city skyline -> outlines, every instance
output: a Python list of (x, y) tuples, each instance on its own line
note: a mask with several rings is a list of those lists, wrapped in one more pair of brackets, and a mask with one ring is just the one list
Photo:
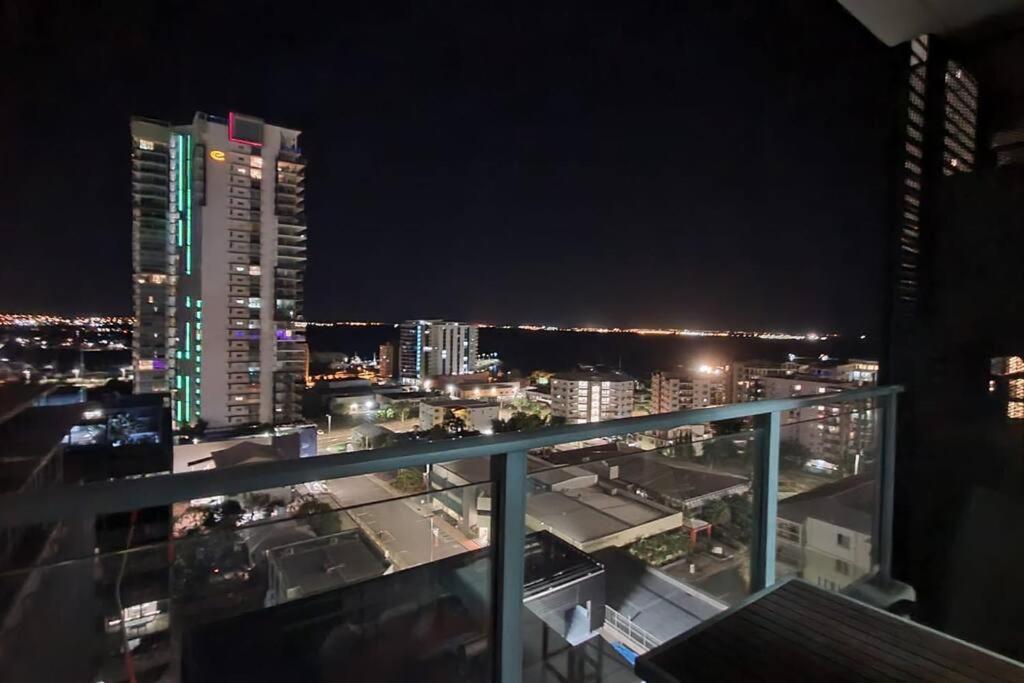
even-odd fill
[[(131, 114), (187, 121), (197, 109), (221, 116), (239, 110), (304, 129), (304, 153), (315, 170), (307, 190), (311, 234), (306, 311), (311, 319), (445, 317), (466, 320), (541, 320), (560, 325), (878, 330), (883, 282), (879, 262), (857, 256), (881, 248), (881, 240), (860, 230), (884, 211), (883, 182), (873, 170), (886, 154), (880, 121), (888, 109), (884, 73), (890, 56), (836, 6), (814, 7), (815, 31), (803, 31), (795, 10), (765, 11), (755, 7), (636, 9), (610, 14), (582, 5), (569, 12), (542, 11), (530, 26), (492, 15), (354, 12), (339, 22), (284, 21), (245, 65), (228, 58), (250, 49), (240, 36), (220, 33), (221, 9), (202, 8), (203, 20), (184, 35), (161, 28), (160, 16), (142, 8), (115, 26), (85, 7), (74, 11), (78, 30), (44, 59), (10, 70), (10, 156), (19, 159), (18, 181), (0, 193), (0, 221), (11, 246), (0, 270), (0, 309), (130, 312), (130, 261), (123, 181), (130, 173), (124, 128)], [(63, 29), (27, 6), (19, 18), (33, 29), (15, 32), (10, 44), (27, 52)], [(48, 150), (68, 116), (90, 135), (72, 135), (75, 152), (55, 158)], [(169, 57), (152, 64), (132, 57), (143, 36), (150, 49)], [(74, 82), (44, 90), (34, 85), (62, 75)], [(484, 268), (495, 274), (484, 287), (468, 286)], [(53, 287), (16, 287), (28, 278), (53, 283)], [(105, 98), (87, 97), (90, 86), (103, 82)], [(803, 55), (828, 50), (830, 60), (806, 60)], [(369, 42), (360, 28), (383, 27)], [(604, 38), (583, 41), (580, 28)], [(67, 201), (46, 202), (56, 192)], [(719, 134), (706, 135), (711, 120)]]

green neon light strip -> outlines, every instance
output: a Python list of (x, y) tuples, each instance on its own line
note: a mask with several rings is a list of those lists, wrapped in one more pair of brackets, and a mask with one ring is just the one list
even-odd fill
[(184, 138), (179, 133), (178, 138), (178, 148), (177, 179), (178, 191), (177, 208), (179, 215), (177, 226), (177, 242), (180, 249), (183, 245), (183, 228), (182, 221), (180, 217), (183, 207), (183, 159), (182, 146)]
[(185, 217), (186, 223), (186, 274), (191, 275), (191, 256), (192, 236), (191, 232), (192, 226), (191, 191), (192, 179), (192, 160), (191, 137), (192, 136), (188, 135), (186, 144), (187, 154), (187, 163), (185, 170), (187, 175), (186, 180), (186, 213)]
[(176, 413), (178, 423), (182, 422), (183, 413), (182, 402), (179, 398), (176, 402)]
[(180, 375), (176, 376), (176, 389), (180, 390), (182, 387), (182, 377), (183, 376)]
[(191, 349), (191, 323), (186, 321), (186, 328), (185, 351), (185, 359), (190, 359)]
[(190, 377), (186, 376), (185, 381), (185, 419), (186, 423), (191, 421), (191, 386)]
[(186, 306), (187, 308), (191, 308), (191, 298), (190, 296), (186, 296)]

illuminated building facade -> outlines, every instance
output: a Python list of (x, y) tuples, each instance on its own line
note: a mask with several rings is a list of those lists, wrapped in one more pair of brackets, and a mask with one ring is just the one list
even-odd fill
[(132, 120), (134, 221), (136, 338), (133, 356), (138, 391), (171, 391), (173, 421), (180, 428), (202, 421), (217, 428), (259, 423), (287, 423), (299, 419), (306, 363), (302, 316), (306, 224), (303, 198), (305, 161), (298, 146), (299, 131), (269, 125), (256, 118), (233, 113), (226, 119), (198, 112), (190, 125), (173, 125), (145, 119)]
[(674, 371), (653, 373), (651, 383), (651, 413), (663, 413), (713, 405), (720, 405), (727, 402), (727, 394), (728, 378), (720, 372), (675, 372)]
[(394, 377), (396, 368), (396, 360), (395, 345), (390, 342), (380, 345), (378, 355), (378, 376), (382, 379), (389, 379)]
[(476, 325), (439, 320), (411, 320), (401, 323), (399, 343), (399, 366), (401, 380), (405, 383), (418, 384), (433, 376), (452, 376), (475, 373), (478, 352), (478, 329)]
[(635, 380), (621, 372), (584, 368), (576, 371), (556, 374), (551, 377), (551, 416), (563, 418), (568, 424), (596, 422), (630, 417), (633, 413)]

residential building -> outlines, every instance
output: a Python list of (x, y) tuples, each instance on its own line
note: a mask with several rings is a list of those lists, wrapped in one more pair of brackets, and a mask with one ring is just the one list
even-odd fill
[(633, 413), (635, 380), (620, 371), (605, 370), (589, 367), (582, 367), (577, 370), (553, 375), (550, 380), (551, 390), (551, 416), (564, 418), (567, 423), (583, 423), (630, 417)]
[(380, 379), (388, 380), (393, 378), (398, 368), (397, 364), (396, 349), (394, 343), (388, 342), (380, 345), (378, 353), (378, 375)]
[(791, 564), (804, 580), (832, 591), (840, 591), (870, 572), (872, 568), (872, 544), (875, 483), (871, 475), (857, 475), (782, 499), (779, 504), (777, 537), (780, 563)]
[(499, 403), (485, 400), (440, 398), (434, 398), (421, 401), (419, 410), (420, 426), (421, 431), (427, 431), (436, 426), (443, 426), (447, 420), (453, 417), (461, 419), (466, 429), (483, 433), (490, 433), (493, 428), (492, 421), (499, 417)]
[(299, 131), (268, 124), (255, 117), (232, 113), (226, 119), (198, 112), (190, 123), (180, 125), (139, 118), (132, 119), (133, 179), (133, 238), (136, 327), (132, 353), (137, 392), (171, 391), (175, 427), (182, 428), (202, 421), (215, 429), (260, 423), (288, 423), (300, 419), (306, 360), (302, 314), (305, 263), (304, 158), (298, 146)]
[(134, 388), (137, 393), (166, 392), (171, 389), (177, 331), (175, 319), (178, 253), (170, 226), (170, 130), (166, 123), (136, 117), (131, 120), (132, 152), (132, 250), (133, 306), (135, 317), (132, 345), (132, 362), (134, 374)]
[[(844, 475), (858, 474), (875, 456), (881, 421), (878, 410), (869, 402), (857, 404), (836, 404), (808, 406), (783, 413), (782, 442), (797, 442), (806, 448), (806, 454), (813, 459), (826, 461), (829, 465), (818, 463), (822, 467), (836, 466)], [(858, 388), (859, 384), (809, 375), (794, 375), (787, 377), (767, 377), (759, 380), (764, 391), (763, 399), (768, 400), (814, 395), (829, 395)]]
[(418, 385), (431, 376), (446, 376), (476, 373), (478, 346), (478, 327), (472, 324), (439, 320), (410, 320), (402, 323), (400, 327), (399, 350), (399, 369), (402, 382)]
[(653, 373), (651, 381), (651, 413), (675, 412), (679, 410), (723, 404), (727, 402), (728, 387), (729, 381), (724, 375), (697, 371), (691, 372), (678, 370)]
[(800, 369), (800, 364), (792, 360), (781, 362), (777, 362), (765, 360), (750, 360), (734, 363), (731, 368), (732, 378), (732, 402), (744, 402), (763, 399), (763, 390), (759, 383), (760, 379), (764, 377), (783, 377), (795, 374)]

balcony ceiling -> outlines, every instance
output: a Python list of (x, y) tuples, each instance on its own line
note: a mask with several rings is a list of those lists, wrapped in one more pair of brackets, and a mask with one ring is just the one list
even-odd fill
[(840, 4), (844, 7), (880, 40), (890, 46), (902, 43), (920, 34), (927, 33), (942, 35), (966, 29), (996, 16), (1024, 11), (1024, 0), (839, 0)]

